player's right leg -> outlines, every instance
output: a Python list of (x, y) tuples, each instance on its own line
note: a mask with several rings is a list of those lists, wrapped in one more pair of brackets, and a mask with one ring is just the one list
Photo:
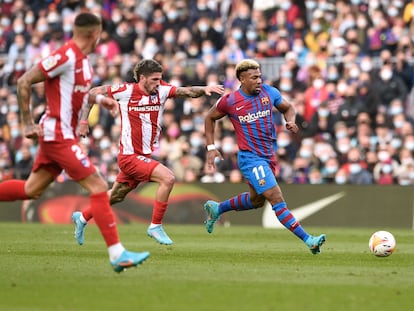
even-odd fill
[(120, 241), (114, 215), (110, 205), (106, 183), (99, 174), (95, 173), (79, 181), (79, 183), (91, 193), (90, 198), (90, 206), (93, 217), (106, 243), (108, 250), (110, 263), (115, 272), (120, 272), (127, 268), (134, 267), (144, 262), (149, 256), (149, 252), (131, 252), (125, 249)]
[(54, 176), (50, 172), (43, 168), (39, 168), (35, 171), (32, 171), (29, 177), (26, 181), (22, 180), (13, 179), (4, 181), (0, 183), (0, 201), (12, 201), (19, 200), (36, 199), (40, 197), (46, 189), (50, 183), (54, 181)]

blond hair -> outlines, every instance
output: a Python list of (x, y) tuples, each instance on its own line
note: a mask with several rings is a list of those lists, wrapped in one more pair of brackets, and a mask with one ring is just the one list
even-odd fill
[(260, 68), (260, 64), (256, 61), (251, 59), (247, 59), (240, 61), (236, 66), (235, 71), (236, 69), (236, 76), (240, 81), (240, 75), (241, 73), (249, 70), (250, 69), (258, 69)]

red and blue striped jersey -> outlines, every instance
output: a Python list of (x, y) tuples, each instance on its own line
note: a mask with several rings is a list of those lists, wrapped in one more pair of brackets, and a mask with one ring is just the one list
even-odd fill
[(282, 101), (282, 97), (279, 91), (275, 88), (267, 84), (263, 84), (260, 93), (256, 95), (248, 95), (244, 94), (241, 88), (236, 91), (232, 92), (221, 97), (217, 103), (217, 110), (227, 115), (232, 123), (235, 130), (236, 139), (240, 150), (245, 151), (249, 151), (259, 156), (272, 157), (277, 150), (276, 137), (276, 129), (273, 118), (272, 108), (280, 105)]

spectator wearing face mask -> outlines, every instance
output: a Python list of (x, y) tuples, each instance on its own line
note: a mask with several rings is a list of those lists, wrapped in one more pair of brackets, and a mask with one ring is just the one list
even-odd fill
[(305, 104), (304, 119), (308, 122), (310, 122), (314, 114), (319, 106), (322, 102), (327, 100), (329, 95), (320, 69), (318, 66), (314, 65), (309, 70), (309, 85), (305, 92)]
[(392, 158), (390, 153), (386, 145), (380, 147), (377, 153), (378, 161), (373, 170), (373, 175), (375, 183), (383, 185), (390, 185), (396, 183), (397, 180), (396, 177), (399, 170), (399, 165), (397, 161)]
[(407, 88), (403, 80), (399, 77), (393, 74), (393, 69), (391, 64), (384, 64), (380, 70), (377, 78), (375, 84), (375, 90), (378, 94), (380, 101), (381, 105), (388, 109), (392, 100), (396, 98), (400, 99), (403, 102), (405, 102), (407, 98), (408, 92)]
[(358, 147), (352, 147), (348, 152), (347, 157), (348, 162), (344, 164), (340, 167), (343, 168), (347, 174), (347, 179), (350, 184), (356, 184), (360, 185), (365, 184), (373, 184), (373, 178), (372, 174), (368, 171), (368, 167), (366, 162), (362, 159), (362, 155)]
[(328, 140), (334, 137), (334, 126), (336, 122), (336, 118), (329, 109), (327, 101), (323, 101), (317, 108), (310, 121), (310, 125), (308, 129), (309, 135), (310, 136), (320, 135), (324, 137)]

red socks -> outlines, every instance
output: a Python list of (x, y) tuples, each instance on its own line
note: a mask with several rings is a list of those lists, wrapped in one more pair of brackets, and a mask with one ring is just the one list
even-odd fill
[(95, 222), (99, 228), (104, 239), (108, 247), (115, 244), (119, 243), (119, 237), (114, 215), (109, 202), (109, 198), (107, 192), (98, 193), (90, 195), (90, 209), (94, 218)]
[(162, 222), (162, 220), (167, 209), (168, 203), (169, 202), (160, 202), (156, 200), (155, 201), (153, 209), (152, 219), (151, 223), (156, 224), (161, 224)]
[(26, 195), (25, 189), (24, 189), (26, 181), (22, 180), (19, 180), (13, 179), (11, 180), (7, 180), (0, 183), (0, 201), (6, 201), (25, 200), (30, 198)]

